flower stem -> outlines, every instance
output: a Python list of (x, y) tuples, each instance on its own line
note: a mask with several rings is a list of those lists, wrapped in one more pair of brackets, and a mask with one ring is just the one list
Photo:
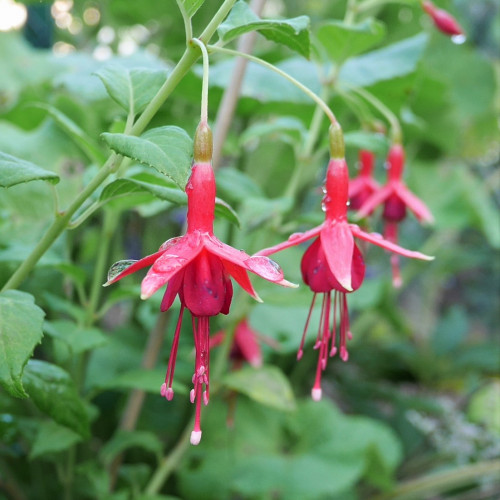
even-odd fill
[(190, 420), (176, 445), (169, 454), (164, 457), (146, 487), (145, 492), (146, 495), (153, 495), (159, 492), (165, 482), (178, 465), (182, 457), (189, 447), (191, 433), (194, 422), (194, 417), (190, 419)]
[(298, 88), (304, 93), (318, 104), (329, 119), (332, 124), (337, 124), (337, 121), (334, 114), (327, 104), (315, 93), (290, 75), (272, 64), (255, 56), (234, 50), (212, 45), (208, 45), (207, 47), (210, 52), (218, 52), (230, 55), (242, 57), (267, 68), (283, 77)]
[(189, 42), (198, 46), (200, 49), (202, 54), (203, 64), (202, 92), (201, 97), (201, 114), (200, 119), (201, 123), (208, 123), (208, 100), (209, 66), (209, 60), (206, 45), (198, 39), (194, 38)]
[(387, 120), (391, 126), (392, 140), (397, 143), (401, 143), (402, 139), (402, 133), (401, 126), (398, 119), (394, 113), (381, 101), (369, 92), (361, 88), (357, 88), (351, 87), (349, 90), (359, 95), (368, 102), (380, 112)]

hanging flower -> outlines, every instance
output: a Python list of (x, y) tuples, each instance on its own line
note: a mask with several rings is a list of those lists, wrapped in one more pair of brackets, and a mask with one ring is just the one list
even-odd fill
[(191, 312), (196, 356), (193, 380), (194, 387), (189, 395), (192, 403), (196, 402), (195, 424), (191, 437), (191, 444), (199, 444), (201, 437), (201, 399), (206, 406), (209, 400), (209, 319), (219, 313), (228, 314), (233, 296), (231, 277), (256, 300), (260, 301), (246, 273), (250, 271), (271, 282), (284, 286), (295, 286), (284, 279), (282, 269), (268, 257), (256, 256), (252, 257), (221, 242), (214, 236), (213, 229), (216, 187), (214, 173), (211, 165), (212, 147), (212, 132), (206, 123), (200, 123), (196, 133), (194, 147), (194, 162), (189, 180), (185, 189), (188, 198), (187, 231), (184, 236), (171, 239), (162, 244), (159, 251), (125, 267), (122, 261), (112, 267), (108, 276), (107, 286), (144, 267), (151, 266), (141, 285), (141, 299), (147, 299), (157, 291), (167, 285), (161, 305), (161, 312), (170, 308), (176, 296), (180, 298), (181, 308), (174, 336), (164, 384), (161, 388), (161, 393), (168, 401), (173, 398), (174, 392), (172, 388), (179, 338), (184, 311), (187, 308)]
[(359, 175), (349, 182), (349, 208), (352, 210), (358, 210), (369, 197), (381, 187), (374, 178), (373, 173), (375, 162), (375, 156), (373, 152), (366, 150), (360, 150), (359, 157), (360, 170)]
[[(372, 213), (376, 207), (382, 204), (384, 205), (383, 216), (385, 223), (384, 235), (387, 240), (397, 244), (398, 238), (398, 225), (406, 216), (407, 207), (411, 211), (420, 222), (432, 223), (434, 219), (430, 211), (426, 205), (409, 190), (402, 179), (404, 169), (405, 155), (402, 145), (398, 144), (393, 144), (389, 151), (387, 160), (388, 168), (388, 177), (386, 185), (373, 194), (365, 202), (357, 213), (357, 218), (362, 218)], [(393, 283), (395, 287), (401, 286), (402, 282), (399, 267), (399, 260), (398, 256), (393, 254), (391, 257), (391, 262), (393, 273)]]
[(450, 13), (443, 9), (440, 9), (434, 5), (431, 1), (422, 1), (422, 7), (432, 20), (437, 29), (443, 33), (447, 35), (452, 36), (463, 35), (463, 31), (461, 27), (456, 20)]
[(364, 278), (365, 266), (363, 257), (353, 237), (364, 240), (406, 257), (428, 260), (433, 258), (418, 252), (407, 250), (383, 238), (378, 234), (365, 232), (356, 225), (347, 222), (348, 195), (348, 169), (344, 157), (344, 148), (342, 132), (338, 125), (330, 128), (330, 140), (331, 158), (327, 168), (323, 206), (325, 213), (325, 221), (317, 227), (306, 232), (292, 234), (287, 241), (261, 251), (257, 255), (270, 255), (314, 238), (313, 242), (303, 256), (301, 263), (301, 269), (303, 280), (314, 293), (297, 356), (299, 361), (303, 354), (304, 342), (317, 294), (323, 294), (320, 323), (314, 348), (320, 350), (312, 396), (313, 400), (320, 400), (322, 395), (321, 384), (321, 376), (326, 367), (329, 356), (334, 356), (338, 351), (342, 360), (348, 361), (347, 340), (352, 338), (349, 326), (349, 318), (346, 295), (360, 288)]
[[(258, 340), (259, 335), (250, 325), (247, 318), (243, 318), (237, 325), (235, 329), (233, 341), (230, 354), (230, 358), (233, 360), (235, 368), (239, 368), (245, 362), (256, 368), (261, 367), (263, 362), (262, 355), (262, 351)], [(218, 346), (225, 340), (226, 333), (223, 329), (212, 336), (210, 340), (210, 348)]]

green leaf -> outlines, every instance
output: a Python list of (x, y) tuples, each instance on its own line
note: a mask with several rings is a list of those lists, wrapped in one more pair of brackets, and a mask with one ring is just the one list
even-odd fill
[(45, 110), (49, 113), (49, 114), (56, 122), (70, 137), (90, 160), (99, 165), (103, 163), (107, 159), (98, 146), (80, 127), (63, 113), (53, 106), (45, 103), (36, 103), (31, 106)]
[(499, 404), (500, 398), (500, 381), (496, 380), (493, 380), (473, 394), (468, 406), (468, 416), (471, 421), (483, 425), (489, 430), (500, 436), (500, 408)]
[(264, 193), (258, 184), (246, 174), (234, 168), (220, 168), (216, 173), (217, 190), (222, 193), (224, 197), (232, 201), (242, 201), (248, 197), (263, 197)]
[(247, 367), (229, 374), (224, 379), (224, 384), (228, 387), (241, 393), (262, 404), (283, 410), (289, 411), (295, 409), (295, 402), (292, 390), (288, 380), (280, 370), (273, 366), (265, 366), (258, 369)]
[(135, 68), (131, 69), (120, 66), (108, 66), (101, 69), (95, 73), (102, 81), (110, 97), (118, 103), (125, 111), (130, 112), (135, 115), (143, 111), (165, 82), (168, 76), (167, 70), (156, 70), (145, 68)]
[(117, 134), (103, 133), (102, 136), (106, 143), (116, 152), (134, 159), (153, 168), (171, 179), (183, 190), (189, 177), (193, 150), (192, 140), (184, 130), (175, 126), (165, 126), (149, 130), (140, 137), (129, 136), (124, 134)]
[(341, 21), (331, 21), (321, 26), (317, 33), (317, 37), (324, 47), (330, 58), (337, 63), (341, 63), (352, 56), (361, 53), (381, 41), (385, 35), (385, 28), (383, 24), (373, 19), (367, 19), (362, 22), (354, 25), (345, 23)]
[(406, 75), (415, 71), (418, 62), (422, 56), (428, 40), (427, 34), (420, 34), (415, 36), (393, 44), (378, 50), (349, 59), (343, 66), (339, 75), (339, 84), (349, 87), (363, 87), (372, 85), (378, 82)]
[(30, 454), (30, 459), (34, 459), (44, 455), (60, 452), (68, 449), (82, 440), (81, 436), (71, 430), (52, 421), (42, 422), (39, 428), (38, 433), (33, 444)]
[(245, 33), (256, 30), (258, 31), (266, 38), (277, 43), (282, 44), (308, 58), (310, 53), (310, 48), (309, 29), (310, 21), (307, 16), (301, 16), (291, 19), (260, 19), (244, 1), (239, 1), (234, 6), (226, 20), (220, 25), (217, 31), (222, 41), (227, 42)]
[(28, 161), (0, 152), (0, 186), (7, 188), (19, 184), (39, 180), (45, 180), (53, 184), (57, 184), (60, 181), (59, 176), (52, 172), (46, 170)]
[(179, 0), (182, 5), (188, 16), (188, 17), (192, 17), (203, 4), (205, 0)]
[(104, 345), (108, 343), (108, 339), (98, 328), (85, 328), (67, 320), (55, 320), (44, 322), (44, 331), (49, 335), (65, 343), (73, 354), (79, 354), (84, 352)]
[(385, 156), (388, 150), (389, 145), (387, 137), (383, 134), (374, 133), (363, 131), (352, 131), (344, 134), (345, 145), (349, 147), (354, 147), (358, 149), (365, 149), (373, 152), (380, 156)]
[(44, 313), (42, 309), (35, 305), (33, 296), (24, 292), (13, 290), (8, 290), (0, 294), (0, 382), (7, 392), (14, 396), (22, 398), (27, 396), (22, 384), (22, 377), (24, 368), (36, 345), (40, 343), (43, 335), (42, 328)]
[(80, 398), (76, 388), (68, 373), (58, 366), (39, 360), (30, 360), (26, 366), (23, 377), (23, 382), (29, 395), (39, 410), (50, 416), (56, 422), (69, 428), (85, 438), (90, 437), (89, 418), (83, 402)]
[(457, 306), (452, 306), (443, 316), (440, 320), (434, 333), (431, 338), (431, 343), (434, 350), (438, 355), (446, 355), (455, 349), (466, 337), (469, 327), (469, 323), (467, 315), (463, 309)]
[(117, 456), (127, 449), (134, 447), (140, 447), (156, 455), (157, 461), (161, 457), (163, 445), (156, 434), (148, 431), (118, 431), (103, 447), (100, 452), (100, 455), (105, 465), (109, 466), (116, 456)]
[[(175, 186), (172, 187), (140, 181), (135, 179), (117, 179), (106, 186), (101, 193), (99, 201), (105, 203), (129, 197), (134, 194), (150, 194), (159, 199), (173, 203), (177, 205), (187, 205), (187, 197), (185, 192), (180, 190)], [(239, 227), (240, 223), (237, 215), (233, 208), (224, 201), (217, 197), (216, 200), (215, 211), (215, 215), (223, 217)]]

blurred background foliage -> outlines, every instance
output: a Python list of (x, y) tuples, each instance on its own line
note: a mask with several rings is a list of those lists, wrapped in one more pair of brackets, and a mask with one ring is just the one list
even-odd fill
[[(354, 177), (358, 148), (373, 145), (377, 151), (376, 177), (383, 183), (387, 140), (363, 134), (352, 102), (344, 97), (349, 85), (365, 87), (401, 118), (408, 161), (406, 183), (430, 206), (437, 223), (423, 229), (409, 216), (401, 231), (401, 244), (437, 256), (433, 263), (403, 262), (404, 288), (392, 289), (387, 255), (376, 249), (366, 251), (367, 277), (362, 288), (349, 298), (354, 337), (348, 363), (331, 362), (323, 379), (325, 398), (320, 404), (309, 401), (317, 354), (308, 348), (299, 364), (295, 357), (311, 297), (309, 289), (277, 290), (266, 282), (255, 283), (265, 303), (254, 305), (239, 295), (233, 308), (249, 315), (251, 326), (261, 334), (265, 363), (258, 377), (250, 367), (219, 380), (219, 389), (205, 412), (203, 442), (189, 449), (182, 437), (193, 411), (188, 399), (193, 359), (190, 326), (182, 332), (174, 400), (168, 404), (159, 396), (176, 310), (158, 319), (160, 298), (138, 301), (138, 276), (104, 291), (94, 322), (86, 322), (85, 298), (103, 236), (103, 214), (112, 213), (106, 229), (110, 244), (107, 263), (153, 253), (163, 241), (181, 233), (186, 209), (147, 192), (125, 192), (56, 242), (22, 286), (45, 312), (44, 339), (25, 369), (23, 383), (31, 399), (19, 400), (0, 392), (0, 498), (225, 499), (330, 499), (451, 498), (461, 500), (493, 499), (500, 497), (500, 477), (486, 467), (500, 456), (500, 348), (498, 339), (500, 222), (498, 212), (500, 180), (499, 90), (500, 6), (496, 0), (436, 2), (457, 16), (468, 37), (461, 46), (434, 30), (416, 2), (382, 3), (359, 17), (375, 17), (382, 25), (379, 39), (345, 61), (328, 99), (346, 133), (347, 157)], [(0, 32), (0, 150), (59, 174), (61, 180), (57, 187), (38, 181), (0, 190), (0, 282), (4, 283), (43, 235), (53, 216), (54, 190), (60, 207), (68, 205), (89, 181), (110, 152), (99, 134), (123, 131), (126, 115), (95, 74), (110, 66), (170, 71), (186, 47), (183, 23), (174, 1), (59, 1), (26, 3), (29, 21), (22, 29)], [(276, 75), (250, 63), (217, 175), (219, 196), (237, 210), (240, 227), (221, 217), (216, 222), (216, 235), (249, 254), (321, 221), (321, 186), (327, 159), (326, 121), (312, 153), (306, 150), (307, 133), (315, 106)], [(259, 36), (253, 53), (276, 64), (318, 92), (322, 84), (315, 67), (334, 64), (319, 40), (326, 20), (343, 18), (347, 2), (266, 0), (263, 17), (310, 16), (315, 63)], [(150, 125), (177, 125), (192, 135), (198, 120), (200, 99), (200, 67), (186, 76)], [(211, 57), (210, 120), (214, 119), (234, 63), (224, 55)], [(153, 331), (168, 331), (154, 367), (140, 368), (145, 346)], [(276, 257), (290, 281), (301, 282), (299, 263), (303, 249), (293, 248)], [(207, 1), (192, 20), (195, 35), (210, 21), (220, 2)], [(293, 200), (286, 196), (284, 188), (296, 164), (304, 165)], [(142, 398), (136, 423), (123, 422), (132, 396)], [(126, 177), (144, 180), (149, 172), (132, 162)], [(230, 326), (231, 317), (214, 319), (211, 331)], [(70, 128), (71, 121), (88, 140), (85, 145)], [(166, 484), (154, 481), (170, 467)], [(438, 480), (429, 487), (429, 474), (437, 474)], [(225, 426), (233, 411), (234, 426)], [(382, 231), (376, 219), (371, 229)]]

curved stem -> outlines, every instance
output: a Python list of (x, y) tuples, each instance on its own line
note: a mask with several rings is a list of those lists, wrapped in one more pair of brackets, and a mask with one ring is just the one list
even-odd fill
[(207, 50), (205, 44), (198, 39), (194, 38), (189, 42), (197, 45), (200, 49), (202, 54), (203, 64), (202, 92), (201, 97), (201, 114), (200, 119), (201, 123), (208, 123), (208, 94), (209, 72), (209, 60)]
[(392, 137), (393, 141), (399, 143), (402, 141), (402, 132), (400, 124), (398, 119), (394, 113), (381, 101), (369, 92), (361, 88), (356, 88), (350, 87), (349, 90), (359, 95), (368, 102), (380, 112), (388, 121), (391, 127)]
[(421, 3), (421, 0), (366, 0), (356, 6), (355, 11), (356, 13), (360, 13), (376, 7), (383, 6), (381, 5), (392, 3), (400, 4), (404, 4)]
[(332, 124), (336, 124), (337, 122), (334, 114), (327, 104), (315, 93), (290, 75), (274, 65), (255, 56), (234, 50), (212, 45), (207, 46), (210, 52), (217, 52), (224, 53), (235, 56), (243, 57), (251, 61), (267, 68), (283, 77), (298, 88), (304, 93), (318, 104), (329, 119)]

